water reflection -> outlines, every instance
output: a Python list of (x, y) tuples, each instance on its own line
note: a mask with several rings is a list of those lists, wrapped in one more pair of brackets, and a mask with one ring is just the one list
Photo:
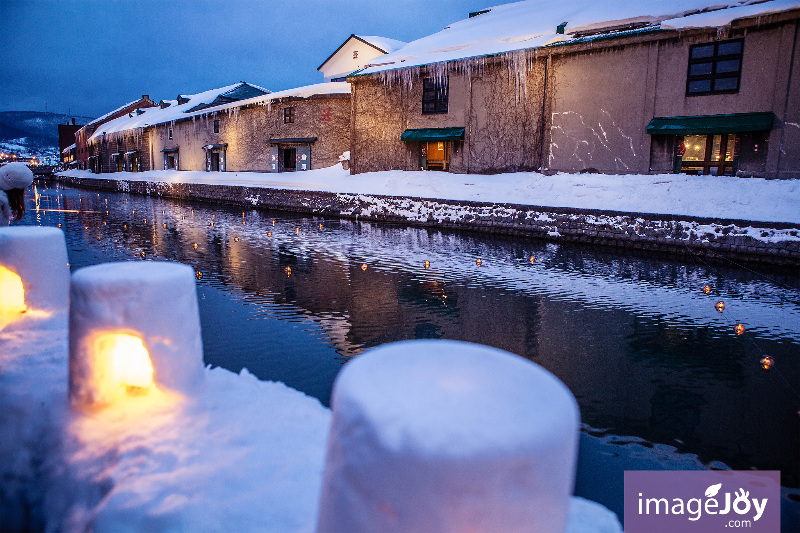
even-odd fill
[[(689, 260), (681, 261), (535, 242), (492, 239), (481, 235), (461, 234), (168, 201), (157, 198), (56, 188), (42, 189), (25, 223), (64, 226), (73, 268), (110, 260), (173, 260), (190, 264), (197, 270), (206, 362), (238, 371), (245, 367), (260, 378), (278, 380), (328, 402), (332, 381), (344, 361), (379, 343), (416, 338), (445, 338), (484, 343), (525, 356), (555, 373), (576, 394), (584, 423), (618, 435), (632, 435), (697, 454), (705, 462), (719, 461), (736, 468), (781, 469), (784, 484), (797, 487), (800, 480), (800, 397), (800, 278), (772, 273), (768, 276), (744, 269), (724, 269)], [(774, 359), (775, 367), (764, 372), (759, 361), (767, 354)], [(747, 332), (739, 337), (733, 328), (742, 322)], [(713, 308), (717, 300), (726, 302), (722, 314)]]

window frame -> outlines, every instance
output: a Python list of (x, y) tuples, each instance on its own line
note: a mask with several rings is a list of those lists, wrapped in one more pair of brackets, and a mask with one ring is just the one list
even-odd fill
[(220, 120), (218, 119), (214, 119), (213, 124), (213, 133), (217, 134), (220, 133)]
[(423, 78), (422, 89), (422, 115), (443, 114), (447, 114), (449, 109), (449, 76), (445, 76), (440, 80), (430, 77)]
[(293, 106), (283, 107), (284, 124), (291, 124), (295, 123), (295, 114)]
[[(686, 97), (724, 94), (735, 94), (740, 91), (744, 46), (744, 38), (733, 39), (695, 44), (690, 46), (687, 71), (686, 92)], [(729, 54), (719, 54), (720, 45), (727, 45), (732, 43), (740, 43), (739, 52)], [(734, 60), (738, 60), (738, 67), (735, 71), (717, 72), (719, 64)], [(716, 80), (736, 79), (735, 87), (724, 89), (715, 89)], [(710, 64), (711, 68), (711, 73), (692, 74), (692, 68), (697, 65)], [(693, 57), (696, 50), (710, 46), (714, 46), (711, 55), (699, 57)], [(692, 83), (709, 81), (709, 90), (692, 90)]]

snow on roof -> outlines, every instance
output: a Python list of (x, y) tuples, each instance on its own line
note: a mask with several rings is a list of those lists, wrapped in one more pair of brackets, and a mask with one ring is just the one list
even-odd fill
[(116, 113), (117, 113), (141, 100), (140, 98), (136, 100), (132, 101), (121, 106), (107, 113), (102, 116), (95, 119), (88, 123), (85, 127), (87, 127), (102, 121)]
[[(201, 104), (207, 104), (212, 102), (220, 96), (240, 88), (245, 82), (235, 84), (220, 88), (206, 91), (193, 95), (181, 95), (187, 99), (182, 105), (173, 100), (171, 106), (162, 109), (158, 106), (141, 109), (141, 114), (132, 113), (108, 122), (94, 133), (90, 140), (98, 138), (104, 134), (109, 134), (132, 130), (138, 130), (148, 126), (167, 123), (196, 116), (205, 115), (242, 107), (253, 104), (268, 105), (277, 100), (289, 97), (307, 98), (311, 96), (325, 94), (350, 94), (350, 86), (347, 82), (327, 83), (322, 83), (265, 94), (212, 107), (204, 107), (196, 109)], [(268, 91), (252, 84), (247, 85)]]
[(689, 28), (722, 27), (729, 25), (735, 19), (753, 16), (764, 15), (800, 7), (800, 3), (796, 0), (774, 0), (761, 4), (742, 6), (735, 9), (727, 9), (708, 12), (662, 21), (661, 29), (672, 29), (676, 30)]
[(68, 152), (76, 148), (76, 144), (74, 143), (66, 147), (62, 150), (62, 153)]
[(370, 36), (354, 35), (358, 38), (366, 42), (388, 54), (393, 52), (401, 48), (408, 43), (401, 41), (394, 39), (377, 36)]
[[(650, 0), (643, 2), (636, 0), (579, 0), (568, 2), (561, 0), (526, 0), (493, 7), (470, 18), (453, 23), (438, 33), (416, 40), (394, 52), (379, 58), (359, 74), (363, 75), (383, 71), (514, 51), (542, 47), (553, 42), (564, 41), (594, 32), (599, 33), (648, 26), (658, 28), (662, 22), (666, 22), (665, 29), (679, 28), (683, 19), (691, 27), (719, 27), (730, 23), (734, 19), (800, 7), (800, 0)], [(565, 23), (564, 36), (557, 33), (557, 27)]]

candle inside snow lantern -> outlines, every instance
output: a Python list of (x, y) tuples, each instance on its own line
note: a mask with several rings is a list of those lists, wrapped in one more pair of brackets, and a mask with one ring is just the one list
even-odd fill
[(100, 407), (110, 404), (126, 394), (146, 394), (154, 388), (185, 395), (192, 394), (201, 388), (204, 381), (202, 344), (193, 268), (176, 263), (144, 261), (135, 262), (108, 263), (80, 269), (72, 276), (69, 339), (69, 392), (72, 405), (78, 407)]
[(21, 317), (23, 313), (30, 312), (34, 315), (41, 312), (49, 316), (57, 312), (66, 312), (68, 306), (69, 272), (67, 253), (63, 232), (57, 228), (47, 227), (17, 227), (0, 228), (0, 329)]
[(318, 521), (317, 533), (457, 533), (466, 531), (515, 532), (564, 532), (567, 508), (574, 481), (579, 432), (579, 412), (573, 395), (557, 378), (536, 364), (502, 350), (465, 342), (419, 340), (388, 344), (367, 351), (343, 367), (335, 382), (331, 401), (332, 415)]

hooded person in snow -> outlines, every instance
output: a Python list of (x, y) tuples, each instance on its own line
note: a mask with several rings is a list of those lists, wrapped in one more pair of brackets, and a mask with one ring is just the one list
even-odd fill
[(25, 215), (25, 190), (32, 182), (34, 177), (32, 172), (24, 163), (18, 162), (13, 162), (0, 167), (0, 214), (0, 227), (8, 225), (11, 222), (19, 221)]

